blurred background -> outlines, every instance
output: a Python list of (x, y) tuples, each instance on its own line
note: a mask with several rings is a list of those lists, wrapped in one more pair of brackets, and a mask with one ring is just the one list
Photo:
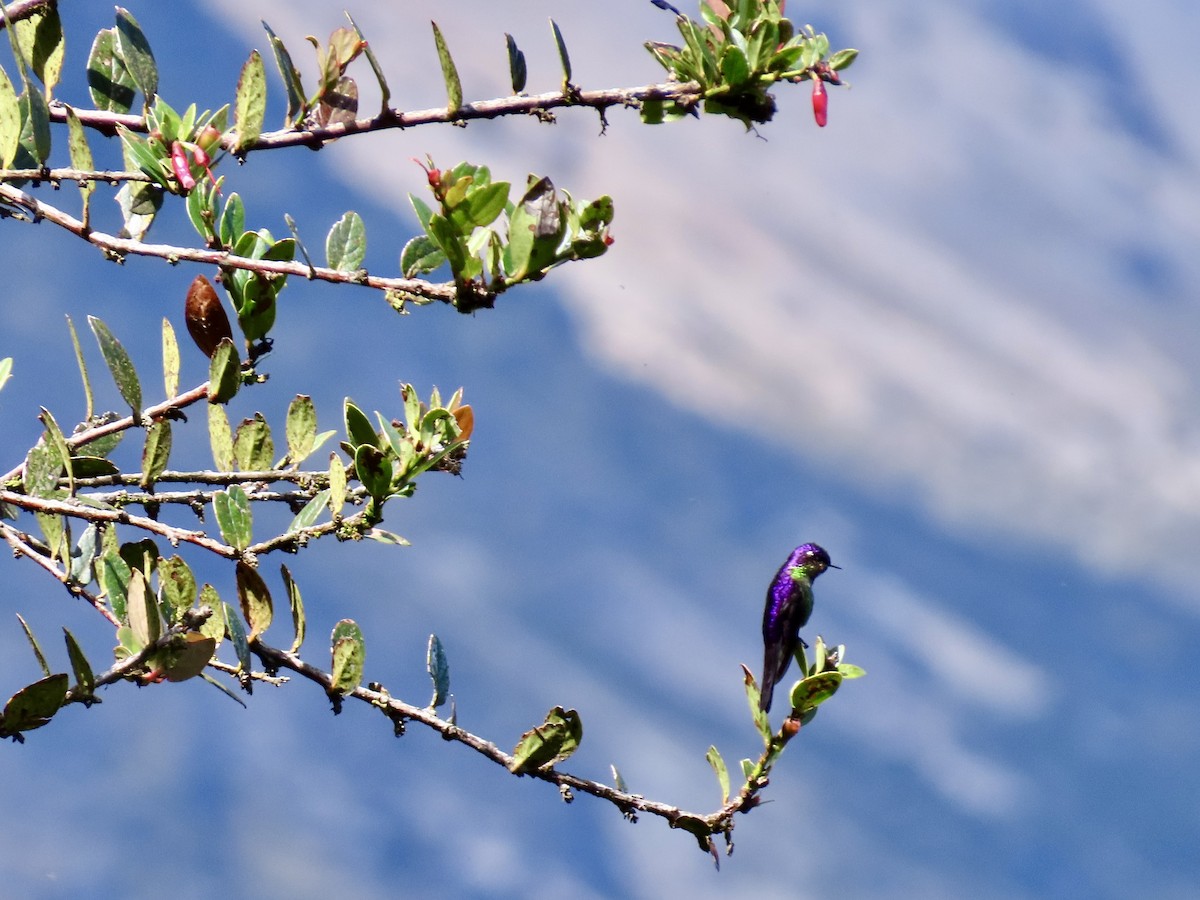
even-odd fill
[[(446, 644), (460, 724), (508, 749), (556, 703), (580, 710), (586, 738), (566, 770), (604, 781), (615, 763), (633, 791), (703, 813), (720, 804), (704, 751), (714, 743), (732, 766), (762, 747), (747, 711), (738, 663), (759, 669), (765, 585), (794, 544), (817, 540), (843, 569), (822, 576), (807, 636), (843, 644), (869, 677), (849, 684), (786, 751), (761, 809), (736, 821), (736, 851), (718, 873), (690, 836), (584, 796), (565, 806), (551, 786), (508, 774), (417, 726), (397, 740), (385, 719), (353, 703), (337, 719), (311, 684), (256, 688), (246, 711), (204, 683), (107, 689), (101, 707), (69, 710), (2, 753), (0, 877), (12, 896), (573, 897), (1064, 897), (1193, 897), (1200, 874), (1200, 727), (1196, 715), (1200, 509), (1200, 303), (1200, 125), (1191, 110), (1200, 7), (1180, 1), (792, 3), (788, 14), (862, 53), (830, 100), (829, 127), (814, 126), (807, 85), (780, 88), (778, 120), (753, 132), (717, 117), (646, 128), (632, 112), (559, 111), (556, 126), (523, 119), (389, 133), (222, 163), (253, 224), (283, 236), (286, 211), (318, 257), (328, 228), (348, 208), (367, 220), (369, 270), (390, 275), (416, 225), (405, 195), (426, 190), (414, 157), (489, 164), (495, 177), (521, 183), (531, 170), (580, 197), (615, 196), (615, 244), (604, 259), (573, 265), (471, 317), (428, 306), (401, 318), (371, 291), (292, 281), (282, 297), (269, 383), (235, 399), (234, 422), (260, 408), (278, 429), (297, 389), (315, 397), (322, 429), (337, 427), (346, 390), (362, 408), (400, 414), (399, 383), (464, 389), (478, 420), (464, 476), (432, 475), (384, 523), (413, 546), (318, 546), (286, 561), (307, 599), (310, 659), (325, 662), (325, 636), (340, 617), (356, 618), (367, 636), (367, 678), (420, 705), (429, 693), (424, 647), (432, 631)], [(70, 424), (84, 409), (64, 317), (102, 316), (131, 351), (155, 402), (162, 316), (182, 331), (182, 299), (198, 268), (132, 258), (119, 268), (51, 226), (3, 222), (0, 354), (16, 361), (0, 400), (4, 470), (36, 439), (39, 404)], [(529, 56), (529, 91), (553, 90), (560, 80), (548, 15), (561, 25), (581, 88), (641, 85), (663, 77), (642, 42), (677, 38), (672, 16), (646, 3), (462, 2), (364, 3), (350, 9), (385, 67), (399, 109), (445, 105), (428, 19), (439, 21), (471, 100), (507, 94), (506, 31)], [(158, 57), (163, 96), (176, 107), (230, 103), (241, 64), (254, 47), (268, 58), (271, 128), (283, 120), (283, 95), (259, 19), (283, 37), (311, 89), (315, 62), (304, 39), (345, 25), (340, 6), (314, 0), (131, 4)], [(39, 674), (13, 613), (23, 613), (58, 666), (67, 666), (58, 628), (69, 626), (100, 669), (111, 656), (111, 630), (25, 562), (5, 564), (0, 631), (0, 692), (6, 696)], [(82, 69), (94, 32), (113, 23), (111, 6), (67, 4), (68, 56), (60, 98), (89, 106)], [(203, 418), (192, 416), (171, 465), (209, 465)], [(194, 243), (181, 208), (169, 207), (150, 239)], [(102, 406), (121, 406), (88, 334), (83, 335)], [(232, 572), (191, 557), (201, 576), (232, 595)], [(183, 384), (205, 379), (204, 359), (186, 345)], [(364, 61), (355, 66), (368, 114), (378, 102)], [(77, 214), (76, 191), (38, 196)], [(118, 227), (99, 197), (100, 228)]]

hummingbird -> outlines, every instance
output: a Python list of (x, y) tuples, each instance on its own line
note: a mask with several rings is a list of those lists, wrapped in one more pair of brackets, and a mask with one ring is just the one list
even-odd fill
[(828, 553), (815, 543), (804, 543), (794, 549), (773, 578), (767, 591), (762, 630), (764, 642), (764, 665), (760, 695), (760, 709), (769, 712), (775, 686), (787, 671), (799, 642), (799, 629), (806, 624), (813, 610), (812, 581), (828, 568), (841, 568), (832, 564)]

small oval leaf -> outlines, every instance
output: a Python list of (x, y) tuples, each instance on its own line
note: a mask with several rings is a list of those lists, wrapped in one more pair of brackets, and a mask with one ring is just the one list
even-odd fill
[(250, 628), (247, 640), (252, 642), (268, 629), (273, 619), (273, 604), (267, 585), (256, 569), (239, 559), (236, 568), (237, 593), (244, 617)]

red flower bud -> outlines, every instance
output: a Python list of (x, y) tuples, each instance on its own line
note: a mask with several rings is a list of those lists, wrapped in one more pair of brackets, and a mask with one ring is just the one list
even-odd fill
[(431, 158), (428, 166), (415, 158), (411, 160), (416, 163), (426, 172), (429, 185), (436, 190), (440, 186), (441, 178), (441, 171), (435, 167)]
[(173, 141), (171, 148), (171, 163), (174, 174), (182, 189), (188, 191), (195, 187), (196, 182), (190, 171), (190, 166), (185, 149), (180, 141)]
[(825, 127), (827, 123), (827, 118), (828, 98), (824, 82), (818, 77), (814, 77), (813, 82), (812, 101), (814, 117), (816, 124), (820, 127)]

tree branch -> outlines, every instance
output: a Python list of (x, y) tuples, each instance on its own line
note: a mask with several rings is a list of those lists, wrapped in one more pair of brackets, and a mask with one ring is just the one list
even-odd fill
[[(210, 264), (226, 268), (244, 269), (265, 274), (295, 275), (302, 278), (345, 284), (355, 284), (426, 300), (453, 304), (463, 289), (457, 289), (453, 283), (437, 284), (417, 279), (371, 276), (364, 270), (349, 272), (292, 261), (258, 260), (235, 256), (226, 251), (145, 243), (129, 238), (122, 238), (93, 230), (82, 221), (10, 185), (0, 184), (0, 201), (27, 211), (32, 215), (34, 221), (46, 220), (95, 245), (109, 257), (118, 261), (129, 254), (162, 258), (173, 264), (183, 261)], [(489, 306), (488, 293), (485, 288), (478, 287), (471, 302)]]
[(8, 23), (13, 23), (29, 18), (33, 15), (53, 5), (54, 0), (17, 0), (4, 8), (4, 16), (0, 18), (0, 30), (6, 29)]
[[(649, 99), (676, 102), (689, 109), (704, 99), (698, 82), (664, 82), (635, 87), (566, 92), (556, 91), (533, 95), (518, 95), (463, 104), (454, 110), (445, 107), (405, 112), (393, 108), (377, 116), (334, 125), (301, 129), (295, 128), (265, 133), (245, 147), (237, 148), (236, 135), (224, 138), (222, 145), (229, 153), (243, 156), (251, 152), (293, 146), (316, 148), (346, 136), (393, 129), (405, 129), (430, 124), (465, 123), (475, 120), (526, 114), (542, 121), (554, 121), (550, 110), (571, 107), (591, 108), (602, 114), (610, 107), (618, 106), (636, 108)], [(84, 109), (73, 109), (82, 124), (111, 136), (117, 134), (117, 124), (139, 133), (149, 132), (143, 116)], [(51, 121), (66, 122), (66, 105), (56, 101), (50, 108)]]
[[(558, 786), (567, 802), (571, 801), (570, 791), (585, 793), (613, 803), (629, 821), (636, 821), (638, 812), (664, 818), (672, 828), (682, 828), (697, 837), (703, 849), (716, 855), (711, 839), (715, 834), (725, 834), (728, 843), (733, 826), (733, 815), (739, 812), (746, 813), (759, 804), (758, 792), (767, 785), (767, 775), (773, 762), (791, 736), (782, 728), (767, 744), (754, 769), (760, 774), (748, 782), (718, 810), (707, 814), (697, 814), (598, 782), (551, 768), (546, 768), (520, 773)], [(415, 707), (390, 695), (382, 685), (373, 682), (367, 687), (359, 686), (345, 695), (335, 691), (330, 674), (306, 662), (296, 654), (267, 645), (260, 638), (250, 642), (250, 650), (258, 656), (268, 673), (284, 668), (292, 671), (320, 686), (334, 702), (335, 713), (339, 711), (342, 697), (350, 697), (380, 709), (393, 725), (399, 737), (406, 721), (415, 721), (436, 731), (446, 740), (461, 743), (493, 762), (510, 770), (515, 758), (493, 743), (439, 717), (433, 709)]]
[(99, 597), (86, 590), (82, 585), (72, 582), (67, 572), (59, 568), (51, 558), (35, 550), (36, 541), (32, 536), (18, 530), (0, 521), (0, 533), (13, 550), (15, 555), (22, 555), (33, 561), (47, 571), (58, 581), (64, 585), (70, 594), (84, 598), (114, 626), (119, 627), (121, 623)]

